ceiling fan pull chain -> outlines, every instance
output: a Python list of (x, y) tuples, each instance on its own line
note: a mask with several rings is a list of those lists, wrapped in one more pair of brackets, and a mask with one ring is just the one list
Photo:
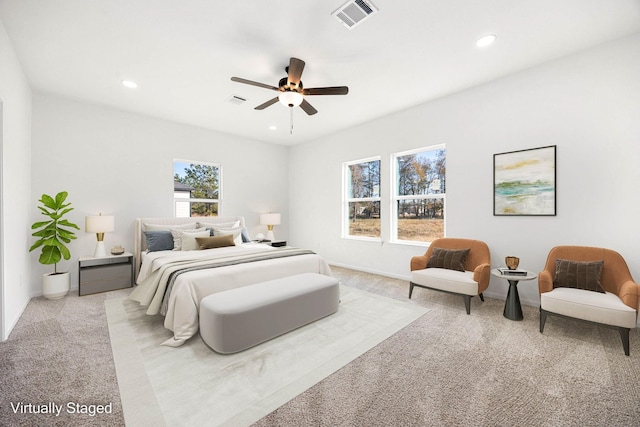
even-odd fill
[(292, 136), (293, 130), (293, 107), (289, 107), (290, 109), (290, 133)]

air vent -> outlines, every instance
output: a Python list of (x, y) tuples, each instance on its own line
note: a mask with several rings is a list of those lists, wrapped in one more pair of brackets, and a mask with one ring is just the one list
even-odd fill
[(351, 0), (343, 5), (332, 13), (343, 25), (349, 29), (352, 29), (363, 22), (374, 13), (378, 12), (378, 9), (370, 1), (360, 0)]
[(240, 105), (246, 101), (247, 100), (243, 98), (235, 95), (233, 95), (228, 98), (227, 99), (228, 102), (236, 105)]

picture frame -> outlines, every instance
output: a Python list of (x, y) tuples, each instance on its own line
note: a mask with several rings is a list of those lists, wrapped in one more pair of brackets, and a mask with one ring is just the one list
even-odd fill
[(494, 191), (493, 216), (556, 216), (556, 145), (494, 154)]

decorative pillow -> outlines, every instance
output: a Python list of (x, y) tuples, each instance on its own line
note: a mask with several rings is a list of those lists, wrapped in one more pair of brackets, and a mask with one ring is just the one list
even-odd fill
[[(193, 230), (187, 230), (179, 231), (180, 235), (179, 239), (181, 243), (180, 250), (182, 251), (195, 250), (199, 250), (199, 245), (196, 240), (196, 238), (201, 237), (209, 237), (210, 235), (209, 230), (203, 229), (198, 229), (197, 231)], [(174, 244), (176, 240), (174, 236)]]
[(229, 233), (229, 235), (218, 236), (208, 237), (196, 237), (195, 239), (198, 245), (200, 250), (210, 249), (231, 246), (235, 246), (233, 235)]
[(173, 229), (179, 230), (192, 229), (196, 229), (198, 223), (194, 222), (180, 225), (162, 224), (154, 224), (144, 223), (143, 226), (145, 231), (169, 231)]
[(146, 239), (147, 247), (148, 252), (151, 252), (167, 250), (173, 250), (174, 246), (174, 242), (173, 237), (170, 231), (166, 230), (167, 231), (158, 230), (160, 231), (145, 231), (144, 234)]
[(208, 222), (205, 220), (203, 221), (199, 221), (198, 224), (199, 227), (204, 227), (211, 228), (215, 227), (220, 228), (235, 228), (240, 226), (240, 221), (224, 222)]
[(246, 227), (243, 227), (241, 231), (241, 235), (243, 243), (247, 243), (252, 241), (251, 240), (249, 236), (248, 231)]
[[(183, 244), (182, 239), (185, 234), (194, 233), (208, 232), (209, 231), (201, 227), (196, 229), (187, 229), (189, 230), (181, 229), (171, 229), (171, 233), (173, 237), (174, 242), (174, 246), (173, 250), (178, 251), (182, 250), (182, 246)], [(193, 243), (195, 246), (195, 241)]]
[(456, 250), (439, 248), (435, 247), (427, 263), (427, 268), (442, 268), (465, 272), (465, 262), (470, 249), (460, 249)]
[(232, 235), (234, 240), (234, 244), (238, 246), (242, 245), (243, 241), (241, 236), (242, 232), (242, 229), (238, 227), (239, 228), (221, 229), (214, 228), (214, 236), (219, 236)]
[(602, 260), (597, 261), (583, 262), (573, 261), (561, 259), (556, 259), (556, 269), (555, 276), (553, 280), (553, 288), (562, 287), (575, 288), (598, 292), (605, 293), (601, 285), (601, 276), (603, 264)]

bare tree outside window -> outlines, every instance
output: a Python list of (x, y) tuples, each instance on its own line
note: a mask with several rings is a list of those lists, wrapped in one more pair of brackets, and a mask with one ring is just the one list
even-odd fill
[(394, 206), (395, 214), (392, 228), (395, 233), (394, 240), (403, 241), (430, 242), (445, 235), (446, 164), (446, 153), (444, 145), (394, 154), (396, 188), (394, 194)]
[(218, 216), (219, 212), (220, 196), (220, 165), (174, 160), (174, 212), (176, 217), (203, 217)]
[(346, 204), (345, 208), (347, 213), (346, 217), (348, 222), (347, 235), (357, 237), (380, 238), (380, 158), (345, 163)]

